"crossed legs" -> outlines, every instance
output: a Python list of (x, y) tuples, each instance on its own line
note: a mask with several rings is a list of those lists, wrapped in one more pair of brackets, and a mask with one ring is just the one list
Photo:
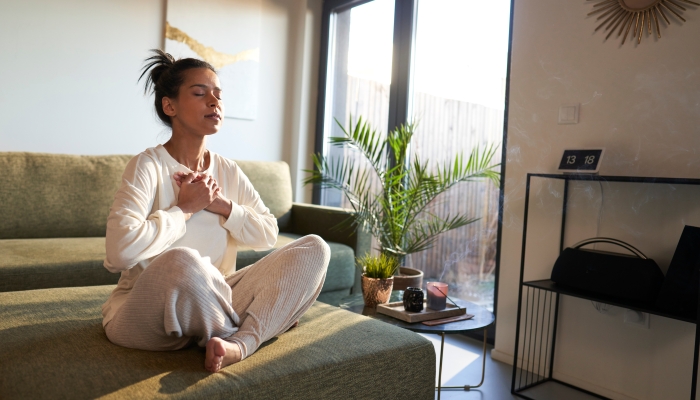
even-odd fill
[(316, 300), (323, 284), (330, 255), (328, 245), (319, 236), (311, 235), (297, 240), (281, 248), (264, 258), (224, 279), (215, 267), (203, 259), (198, 252), (187, 248), (173, 248), (159, 255), (140, 276), (128, 297), (115, 316), (105, 328), (108, 337), (113, 343), (127, 347), (149, 350), (176, 350), (194, 342), (206, 347), (205, 368), (212, 372), (248, 357), (264, 342), (290, 329)]

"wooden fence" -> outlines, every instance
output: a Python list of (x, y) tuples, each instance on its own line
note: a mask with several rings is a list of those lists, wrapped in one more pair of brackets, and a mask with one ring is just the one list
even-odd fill
[[(438, 278), (444, 281), (467, 283), (458, 292), (466, 298), (488, 297), (479, 302), (489, 305), (492, 300), (493, 275), (495, 264), (498, 205), (498, 188), (489, 181), (475, 181), (460, 184), (440, 196), (430, 207), (429, 211), (443, 217), (461, 214), (481, 218), (477, 222), (441, 235), (433, 248), (410, 256), (407, 261), (408, 265), (422, 270), (429, 278)], [(503, 110), (451, 99), (441, 98), (423, 93), (415, 93), (413, 99), (414, 120), (418, 123), (411, 151), (430, 166), (436, 166), (453, 159), (456, 154), (463, 153), (466, 159), (473, 148), (494, 145), (499, 146), (493, 161), (496, 165), (502, 161), (500, 147), (503, 134)], [(346, 117), (351, 114), (355, 118), (360, 115), (383, 133), (387, 129), (389, 94), (389, 88), (376, 82), (348, 76), (347, 109)], [(366, 162), (354, 150), (343, 151), (343, 157), (349, 157), (359, 164)], [(343, 198), (340, 205), (349, 208), (347, 200)]]

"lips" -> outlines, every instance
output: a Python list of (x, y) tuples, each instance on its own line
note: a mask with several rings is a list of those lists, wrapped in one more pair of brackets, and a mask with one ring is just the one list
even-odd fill
[(209, 118), (217, 120), (221, 120), (221, 118), (220, 114), (216, 113), (213, 113), (205, 115), (205, 118)]

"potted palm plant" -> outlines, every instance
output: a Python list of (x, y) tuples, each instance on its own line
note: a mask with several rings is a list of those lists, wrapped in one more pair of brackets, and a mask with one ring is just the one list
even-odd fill
[(379, 257), (367, 254), (357, 259), (357, 265), (361, 267), (363, 271), (361, 278), (361, 285), (364, 302), (366, 307), (376, 307), (377, 304), (386, 304), (389, 300), (393, 289), (394, 275), (399, 267), (399, 261), (395, 258), (387, 256), (381, 253)]
[[(497, 147), (493, 145), (482, 148), (474, 148), (466, 161), (461, 153), (449, 161), (430, 169), (427, 162), (409, 154), (411, 141), (415, 131), (415, 124), (402, 125), (382, 136), (360, 117), (354, 124), (351, 116), (347, 129), (336, 120), (345, 136), (329, 138), (332, 145), (348, 147), (361, 153), (367, 161), (367, 167), (363, 167), (347, 156), (342, 160), (329, 160), (321, 154), (313, 155), (315, 170), (307, 170), (308, 175), (304, 182), (340, 190), (348, 200), (353, 210), (352, 224), (360, 225), (374, 236), (378, 242), (380, 254), (403, 264), (406, 255), (432, 248), (439, 234), (476, 222), (478, 218), (461, 214), (440, 216), (428, 211), (428, 206), (440, 195), (459, 183), (485, 178), (498, 185), (500, 177), (496, 164), (491, 163)], [(422, 287), (422, 273), (418, 269), (419, 282), (404, 276), (412, 274), (408, 268), (401, 267), (394, 281), (394, 291), (410, 286)]]

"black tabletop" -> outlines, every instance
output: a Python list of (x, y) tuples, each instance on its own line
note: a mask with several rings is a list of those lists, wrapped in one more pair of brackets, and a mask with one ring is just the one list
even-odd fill
[[(396, 326), (416, 332), (425, 333), (458, 333), (485, 328), (494, 323), (495, 319), (494, 314), (477, 304), (450, 296), (459, 306), (467, 308), (467, 314), (475, 315), (472, 319), (431, 326), (425, 325), (420, 322), (414, 323), (409, 323), (383, 314), (377, 313), (375, 308), (365, 307), (362, 294), (358, 293), (342, 299), (340, 303), (340, 308), (359, 314), (371, 317)], [(403, 291), (393, 291), (389, 302), (402, 301)]]

